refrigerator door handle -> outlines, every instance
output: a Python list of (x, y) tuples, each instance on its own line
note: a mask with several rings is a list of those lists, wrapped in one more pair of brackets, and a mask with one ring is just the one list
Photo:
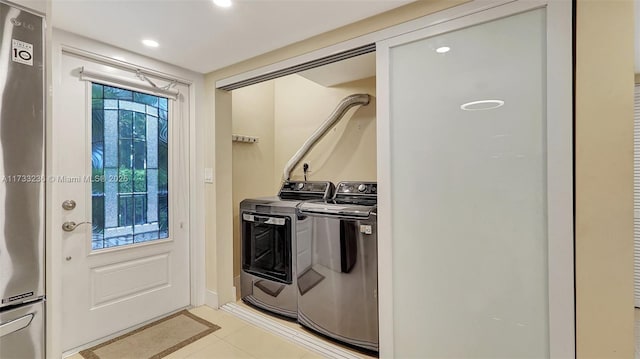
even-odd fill
[(3, 337), (26, 327), (29, 326), (35, 315), (31, 313), (5, 323), (0, 324), (0, 337)]

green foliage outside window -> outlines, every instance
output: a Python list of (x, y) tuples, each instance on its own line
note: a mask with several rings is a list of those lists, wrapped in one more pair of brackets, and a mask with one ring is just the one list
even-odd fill
[(92, 185), (93, 249), (97, 249), (168, 237), (169, 225), (168, 184), (169, 180), (168, 151), (169, 136), (168, 123), (168, 99), (129, 90), (93, 83), (92, 88), (92, 132)]

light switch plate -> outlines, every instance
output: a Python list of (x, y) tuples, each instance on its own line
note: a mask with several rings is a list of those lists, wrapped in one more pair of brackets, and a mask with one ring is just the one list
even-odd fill
[(214, 181), (214, 175), (213, 168), (205, 168), (204, 171), (204, 179), (205, 183), (213, 183)]

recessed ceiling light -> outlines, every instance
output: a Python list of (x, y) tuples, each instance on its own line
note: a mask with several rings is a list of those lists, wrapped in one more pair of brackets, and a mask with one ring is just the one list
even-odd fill
[(142, 40), (142, 42), (145, 46), (152, 47), (158, 47), (159, 45), (160, 44), (156, 41), (148, 39), (146, 39)]
[(504, 101), (500, 100), (479, 100), (481, 101), (476, 101), (465, 103), (460, 106), (461, 109), (467, 111), (488, 110), (498, 108), (504, 105)]
[(450, 47), (444, 46), (437, 48), (436, 51), (438, 53), (445, 53), (450, 51)]
[(232, 4), (231, 0), (213, 0), (214, 4), (220, 7), (230, 7)]

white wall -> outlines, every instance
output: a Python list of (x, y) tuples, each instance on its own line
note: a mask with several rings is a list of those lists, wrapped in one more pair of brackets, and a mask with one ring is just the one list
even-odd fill
[[(233, 190), (233, 215), (234, 253), (234, 278), (240, 275), (240, 263), (239, 204), (243, 199), (270, 196), (274, 195), (274, 120), (274, 80), (233, 91), (233, 118), (232, 129), (234, 134), (254, 136), (259, 138), (259, 142), (253, 143), (234, 142), (232, 146)], [(235, 288), (239, 290), (237, 283)]]
[(292, 75), (276, 80), (275, 85), (275, 183), (275, 192), (283, 181), (283, 169), (288, 161), (309, 137), (329, 116), (343, 98), (351, 94), (364, 93), (371, 95), (371, 103), (366, 106), (352, 108), (317, 144), (291, 173), (291, 180), (303, 180), (302, 163), (310, 163), (308, 180), (339, 182), (345, 180), (357, 180), (376, 181), (376, 125), (375, 78), (373, 77), (333, 87), (325, 87), (297, 75)]
[(633, 250), (633, 117), (634, 65), (633, 0), (607, 1), (578, 0), (576, 7), (576, 27), (575, 152), (575, 219), (576, 225), (575, 256), (576, 275), (577, 357), (582, 358), (629, 358), (634, 356)]
[(636, 0), (633, 5), (634, 5), (634, 21), (635, 25), (634, 29), (635, 59), (635, 73), (638, 74), (640, 73), (640, 2)]

